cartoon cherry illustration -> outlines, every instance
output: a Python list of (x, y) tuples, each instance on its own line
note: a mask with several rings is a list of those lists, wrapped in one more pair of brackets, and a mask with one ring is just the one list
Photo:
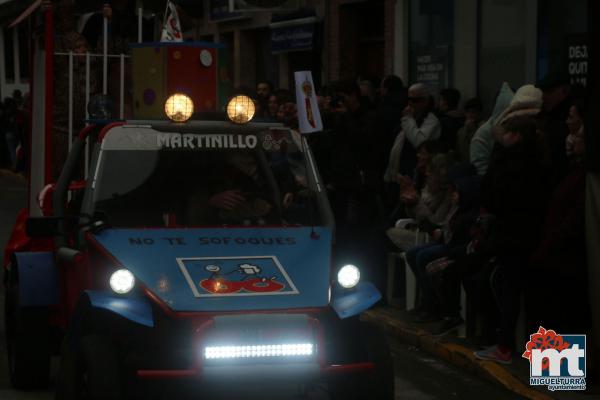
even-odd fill
[[(245, 291), (257, 293), (266, 293), (279, 291), (283, 289), (285, 285), (276, 281), (276, 277), (266, 278), (260, 275), (262, 269), (256, 265), (246, 263), (239, 265), (236, 269), (224, 274), (221, 273), (221, 268), (216, 265), (207, 265), (205, 268), (210, 274), (209, 278), (200, 281), (200, 286), (208, 292), (218, 294), (236, 293), (244, 289)], [(235, 273), (239, 273), (244, 275), (239, 281), (228, 280), (224, 275), (229, 275)]]
[(211, 293), (217, 293), (219, 294), (240, 292), (238, 291), (242, 288), (241, 282), (232, 281), (228, 281), (221, 273), (221, 268), (216, 265), (209, 265), (204, 268), (211, 274), (209, 278), (200, 281), (200, 286), (207, 291)]
[(275, 277), (267, 278), (260, 276), (261, 268), (255, 265), (249, 264), (241, 264), (238, 270), (242, 273), (246, 275), (242, 280), (243, 282), (243, 288), (248, 291), (262, 293), (273, 292), (282, 290), (285, 286), (275, 280)]

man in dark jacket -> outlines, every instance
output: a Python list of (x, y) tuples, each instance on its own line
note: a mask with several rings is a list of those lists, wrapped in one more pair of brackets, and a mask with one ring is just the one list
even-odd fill
[(552, 184), (556, 186), (566, 174), (569, 168), (569, 162), (565, 152), (565, 141), (569, 132), (566, 122), (572, 101), (571, 94), (571, 88), (568, 75), (561, 73), (551, 73), (545, 78), (539, 81), (536, 86), (543, 91), (543, 105), (542, 110), (538, 116), (538, 121), (539, 129), (543, 132), (549, 148), (551, 166)]
[(360, 89), (355, 80), (350, 79), (333, 83), (334, 99), (334, 110), (331, 133), (332, 137), (329, 161), (325, 178), (337, 226), (336, 251), (342, 262), (362, 263), (365, 272), (382, 289), (384, 285), (384, 277), (379, 270), (384, 261), (376, 260), (380, 253), (383, 258), (384, 252), (376, 251), (373, 232), (381, 219), (380, 202), (382, 159), (380, 152), (382, 132), (376, 129), (376, 114), (365, 103), (360, 94)]
[[(584, 331), (590, 328), (590, 306), (588, 294), (586, 245), (585, 236), (585, 207), (586, 173), (583, 165), (585, 148), (584, 126), (580, 125), (570, 133), (572, 147), (566, 151), (570, 152), (571, 164), (569, 172), (556, 188), (550, 201), (544, 227), (539, 245), (531, 260), (530, 282), (532, 287), (527, 304), (531, 306), (531, 311), (527, 313), (532, 316), (536, 327), (543, 322), (557, 331)], [(581, 113), (579, 105), (572, 108), (571, 113)], [(550, 292), (560, 292), (562, 296), (544, 296)], [(545, 298), (546, 307), (539, 307), (539, 300)]]
[(463, 113), (458, 109), (460, 98), (460, 92), (454, 88), (445, 88), (440, 91), (440, 96), (438, 106), (437, 113), (441, 126), (441, 133), (440, 140), (445, 143), (451, 149), (455, 148), (458, 130), (465, 124), (465, 118)]
[(384, 147), (389, 150), (390, 149), (397, 134), (400, 129), (400, 124), (402, 116), (401, 110), (404, 110), (408, 103), (408, 91), (401, 78), (395, 75), (389, 75), (383, 78), (380, 88), (381, 100), (378, 109), (377, 117), (379, 126), (385, 133), (385, 142)]
[(507, 364), (512, 361), (512, 353), (515, 349), (515, 329), (520, 309), (520, 301), (529, 258), (536, 247), (546, 208), (549, 191), (547, 180), (547, 173), (540, 161), (540, 147), (535, 118), (531, 116), (517, 116), (509, 119), (502, 124), (501, 145), (496, 151), (482, 185), (482, 207), (490, 214), (496, 217), (488, 252), (498, 257), (500, 266), (493, 287), (497, 297), (501, 316), (500, 320), (498, 345), (475, 353), (478, 358), (496, 361)]

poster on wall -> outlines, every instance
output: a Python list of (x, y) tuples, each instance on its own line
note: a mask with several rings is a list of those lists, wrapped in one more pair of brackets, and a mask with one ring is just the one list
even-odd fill
[(448, 55), (449, 53), (447, 45), (433, 48), (424, 48), (416, 50), (412, 59), (412, 70), (414, 73), (415, 82), (423, 83), (429, 88), (432, 94), (437, 94), (443, 88), (448, 87), (449, 81), (449, 64)]
[(587, 85), (589, 57), (589, 40), (587, 34), (578, 34), (576, 35), (571, 35), (567, 37), (567, 66), (571, 84), (580, 84), (585, 87)]

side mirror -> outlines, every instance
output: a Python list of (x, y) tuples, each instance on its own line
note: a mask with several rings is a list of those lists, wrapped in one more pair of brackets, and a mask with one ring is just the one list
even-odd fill
[(55, 184), (51, 183), (46, 185), (38, 195), (38, 204), (40, 208), (45, 216), (52, 215), (53, 210), (52, 197), (54, 193), (55, 189)]
[[(49, 216), (53, 214), (53, 196), (56, 189), (56, 183), (52, 183), (46, 185), (38, 195), (38, 204), (40, 208), (45, 216)], [(68, 190), (75, 192), (81, 191), (85, 189), (87, 181), (83, 180), (79, 180), (77, 181), (72, 181), (69, 185)]]
[(54, 236), (57, 232), (58, 228), (58, 224), (59, 218), (55, 217), (31, 217), (26, 220), (26, 224), (25, 229), (28, 236), (33, 238), (50, 237)]

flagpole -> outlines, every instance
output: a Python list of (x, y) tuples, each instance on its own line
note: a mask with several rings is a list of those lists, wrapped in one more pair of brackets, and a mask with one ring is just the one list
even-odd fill
[[(165, 9), (163, 17), (163, 21), (162, 25), (163, 29), (164, 30), (166, 22), (167, 22), (167, 17), (169, 9), (169, 6), (170, 0), (167, 0), (166, 3)], [(162, 37), (162, 33), (161, 31), (161, 35)], [(161, 39), (162, 41), (162, 38)]]
[(138, 43), (142, 43), (143, 37), (142, 27), (143, 21), (143, 7), (141, 2), (140, 5), (138, 8)]

